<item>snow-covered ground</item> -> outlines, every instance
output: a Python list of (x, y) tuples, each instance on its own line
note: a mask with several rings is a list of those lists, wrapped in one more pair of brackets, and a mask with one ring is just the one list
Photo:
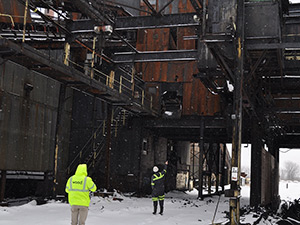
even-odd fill
[[(113, 201), (112, 198), (93, 197), (90, 205), (88, 218), (86, 224), (89, 225), (148, 225), (152, 224), (159, 225), (174, 225), (179, 224), (194, 225), (206, 225), (211, 224), (219, 198), (218, 196), (207, 198), (202, 201), (197, 199), (197, 191), (193, 191), (188, 193), (178, 192), (171, 192), (166, 195), (165, 206), (165, 212), (163, 216), (159, 215), (152, 215), (152, 202), (151, 198), (141, 198), (120, 196), (124, 201)], [(0, 207), (0, 225), (63, 225), (70, 224), (70, 206), (66, 203), (51, 201), (46, 204), (37, 206), (35, 200), (25, 205), (13, 207)], [(300, 196), (300, 183), (291, 182), (287, 184), (286, 182), (280, 182), (280, 194), (282, 199), (289, 200), (298, 199)], [(221, 195), (219, 205), (214, 222), (226, 222), (225, 211), (229, 212), (229, 199)], [(250, 189), (247, 185), (242, 188), (242, 193), (241, 206), (249, 204)], [(258, 218), (253, 218), (253, 215), (249, 214), (241, 219), (242, 222), (251, 224)]]

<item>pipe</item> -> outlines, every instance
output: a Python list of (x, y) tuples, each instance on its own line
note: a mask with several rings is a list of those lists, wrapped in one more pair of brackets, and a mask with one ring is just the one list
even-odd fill
[(15, 24), (12, 16), (8, 14), (4, 14), (0, 13), (0, 16), (5, 16), (10, 18), (11, 19), (12, 27), (13, 29), (15, 25)]
[(23, 37), (22, 41), (24, 44), (25, 40), (26, 26), (27, 15), (28, 7), (28, 0), (26, 0), (25, 8), (24, 15), (24, 22), (23, 33)]

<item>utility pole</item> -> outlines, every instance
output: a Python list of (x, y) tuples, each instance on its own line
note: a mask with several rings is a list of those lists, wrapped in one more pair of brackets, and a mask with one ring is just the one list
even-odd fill
[(235, 225), (240, 224), (240, 184), (241, 162), (241, 153), (242, 131), (242, 108), (243, 90), (244, 58), (244, 0), (237, 0), (237, 6), (236, 39), (235, 40), (237, 52), (237, 66), (235, 72), (234, 102), (234, 108), (235, 114), (231, 116), (234, 122), (233, 127), (232, 150), (232, 170), (231, 185), (230, 208), (230, 225)]

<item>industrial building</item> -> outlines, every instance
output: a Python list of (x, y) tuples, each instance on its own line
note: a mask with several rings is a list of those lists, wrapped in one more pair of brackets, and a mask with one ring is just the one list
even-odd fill
[[(149, 193), (153, 165), (159, 165), (168, 160), (167, 190), (197, 188), (202, 199), (207, 195), (225, 193), (230, 200), (231, 221), (239, 221), (239, 211), (241, 160), (241, 143), (251, 143), (251, 205), (269, 205), (275, 208), (279, 205), (278, 189), (279, 177), (279, 148), (299, 148), (300, 124), (299, 54), (300, 4), (292, 4), (285, 0), (70, 0), (0, 0), (0, 143), (1, 201), (7, 198), (34, 195), (57, 197), (65, 194), (65, 183), (79, 163), (87, 163), (89, 172), (99, 187), (109, 190), (113, 188), (125, 192), (135, 192), (140, 195)], [(232, 143), (232, 153), (230, 156), (226, 146)], [(231, 190), (224, 190), (225, 184), (230, 184)], [(16, 188), (16, 184), (24, 186), (21, 191)]]

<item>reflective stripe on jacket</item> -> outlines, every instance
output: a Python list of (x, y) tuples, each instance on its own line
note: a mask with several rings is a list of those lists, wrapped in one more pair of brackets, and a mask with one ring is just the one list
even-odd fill
[(152, 197), (164, 196), (164, 185), (166, 170), (167, 166), (165, 166), (164, 170), (161, 172), (155, 173), (153, 174), (151, 179), (152, 193)]
[(92, 192), (96, 191), (96, 186), (90, 177), (87, 176), (87, 165), (85, 164), (81, 164), (77, 166), (76, 174), (69, 178), (66, 184), (66, 188), (65, 190), (68, 194), (68, 198), (70, 205), (89, 206), (90, 201), (89, 192), (92, 191)]

